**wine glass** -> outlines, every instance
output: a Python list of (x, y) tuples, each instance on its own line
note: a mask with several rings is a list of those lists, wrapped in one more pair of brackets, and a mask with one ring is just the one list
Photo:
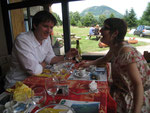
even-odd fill
[(33, 92), (31, 92), (32, 94), (32, 101), (34, 102), (31, 102), (35, 104), (40, 108), (45, 104), (46, 100), (46, 92), (44, 88), (42, 87), (35, 87), (34, 89), (33, 87)]
[(2, 112), (5, 113), (18, 113), (27, 111), (28, 109), (29, 102), (28, 101), (28, 97), (26, 93), (24, 93), (20, 96), (14, 98), (14, 94), (12, 92), (10, 95), (10, 101), (5, 104), (5, 108), (7, 108)]
[(54, 64), (52, 68), (50, 69), (51, 75), (55, 76), (59, 74), (60, 73), (59, 69), (60, 70), (59, 64)]
[(75, 56), (75, 59), (77, 63), (81, 62), (82, 58), (83, 57), (79, 54)]
[(50, 77), (51, 78), (47, 78), (45, 81), (45, 88), (49, 96), (50, 95), (51, 95), (53, 100), (52, 103), (56, 103), (55, 99), (55, 95), (56, 95), (59, 89), (58, 82), (57, 78), (55, 77)]

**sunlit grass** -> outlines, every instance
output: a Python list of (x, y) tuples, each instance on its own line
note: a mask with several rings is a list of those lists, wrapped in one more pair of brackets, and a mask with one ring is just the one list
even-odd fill
[[(100, 42), (95, 39), (97, 37), (92, 37), (91, 40), (89, 40), (87, 34), (88, 36), (89, 31), (89, 27), (81, 27), (83, 28), (75, 27), (71, 27), (71, 33), (75, 33), (77, 35), (75, 36), (81, 37), (80, 44), (80, 48), (81, 46), (82, 53), (93, 52), (97, 52), (106, 50), (110, 49), (108, 47), (104, 48), (99, 48), (98, 43)], [(62, 39), (63, 30), (62, 26), (56, 27), (58, 26), (54, 27), (54, 33), (55, 37), (61, 37)], [(148, 45), (150, 43), (143, 42), (139, 42), (136, 44), (131, 44), (135, 47), (144, 45)], [(76, 43), (75, 41), (71, 41), (71, 47), (74, 48), (76, 47)], [(130, 34), (125, 35), (128, 37), (133, 37), (140, 38), (139, 36), (135, 36)]]

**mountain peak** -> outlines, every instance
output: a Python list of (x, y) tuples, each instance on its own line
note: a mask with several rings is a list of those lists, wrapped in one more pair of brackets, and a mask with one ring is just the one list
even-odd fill
[(92, 13), (95, 17), (99, 17), (101, 15), (106, 15), (104, 16), (108, 17), (113, 13), (115, 17), (122, 18), (123, 16), (123, 15), (111, 8), (107, 6), (103, 5), (99, 6), (94, 6), (87, 8), (80, 13), (81, 16), (85, 16), (88, 12)]

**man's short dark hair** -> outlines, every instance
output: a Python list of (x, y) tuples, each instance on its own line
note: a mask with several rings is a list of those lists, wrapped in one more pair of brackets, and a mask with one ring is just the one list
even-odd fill
[(45, 22), (49, 22), (50, 21), (54, 23), (55, 26), (57, 24), (57, 20), (56, 19), (53, 15), (53, 14), (47, 11), (43, 10), (44, 11), (40, 11), (35, 14), (32, 19), (32, 28), (33, 32), (35, 29), (33, 25), (38, 26), (40, 23)]

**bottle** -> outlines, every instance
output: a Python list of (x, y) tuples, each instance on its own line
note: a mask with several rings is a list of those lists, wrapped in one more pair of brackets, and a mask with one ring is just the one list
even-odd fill
[(75, 58), (76, 62), (80, 62), (82, 59), (81, 54), (81, 50), (79, 42), (79, 40), (76, 40), (76, 48), (78, 51), (78, 56), (77, 54)]

